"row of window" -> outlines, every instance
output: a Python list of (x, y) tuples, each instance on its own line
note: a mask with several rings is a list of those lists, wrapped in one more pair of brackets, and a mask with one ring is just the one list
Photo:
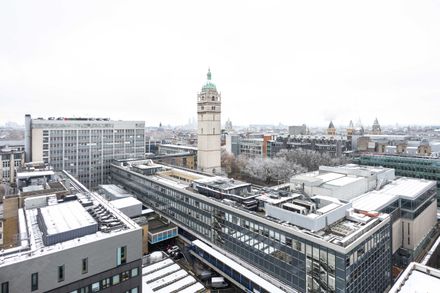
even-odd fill
[[(139, 273), (139, 268), (135, 268), (130, 271), (126, 271), (116, 275), (110, 278), (106, 278), (98, 282), (96, 282), (90, 285), (70, 292), (71, 293), (85, 293), (98, 292), (101, 290), (120, 283), (127, 280), (131, 277), (136, 277)], [(31, 291), (38, 290), (38, 273), (34, 273), (32, 276)], [(0, 289), (1, 289), (0, 293), (9, 293), (9, 282), (3, 282)], [(136, 287), (123, 293), (138, 293), (138, 287)]]
[[(10, 160), (4, 160), (2, 163), (3, 168), (9, 168), (10, 166)], [(22, 163), (21, 159), (19, 160), (15, 160), (14, 162), (14, 166), (19, 167), (17, 166), (21, 166), (21, 161)]]
[[(101, 289), (109, 287), (109, 286), (118, 284), (120, 281), (124, 281), (130, 278), (138, 275), (138, 268), (135, 268), (130, 271), (126, 271), (112, 277), (110, 282), (110, 278), (107, 278), (101, 281), (80, 289), (80, 291), (77, 290), (72, 292), (79, 292), (83, 293), (92, 292), (97, 292)], [(127, 246), (117, 247), (116, 265), (119, 266), (127, 263)], [(39, 283), (38, 272), (31, 274), (31, 292), (39, 289)], [(57, 274), (57, 278), (58, 282), (63, 282), (65, 279), (65, 264), (58, 266)], [(83, 258), (81, 261), (81, 273), (84, 274), (88, 273), (88, 258)], [(9, 283), (5, 281), (2, 285), (2, 290), (0, 293), (9, 293)], [(88, 290), (91, 289), (91, 291)]]
[[(76, 290), (69, 292), (72, 293), (93, 293), (98, 292), (102, 290), (119, 284), (130, 279), (139, 275), (139, 268), (134, 268), (123, 272), (101, 280), (101, 281), (96, 282), (89, 285)], [(137, 293), (139, 292), (137, 287), (132, 289), (124, 292), (125, 293)]]

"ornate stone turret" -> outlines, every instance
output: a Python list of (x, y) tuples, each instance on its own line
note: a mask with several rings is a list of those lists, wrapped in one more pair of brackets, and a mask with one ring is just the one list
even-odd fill
[(354, 125), (351, 119), (348, 127), (346, 130), (347, 134), (347, 137), (352, 137), (354, 133), (355, 130)]
[(334, 126), (332, 121), (331, 120), (327, 130), (327, 135), (330, 135), (335, 136), (336, 134), (336, 128)]
[(228, 117), (228, 119), (225, 124), (225, 130), (228, 131), (232, 131), (233, 129), (232, 123), (230, 119)]
[(360, 135), (364, 135), (364, 128), (360, 119), (358, 119), (358, 120), (355, 127), (355, 134)]
[(221, 144), (220, 140), (221, 136), (221, 94), (217, 92), (215, 84), (211, 82), (211, 73), (208, 68), (207, 81), (198, 95), (197, 107), (198, 121), (198, 153), (197, 164), (200, 171), (211, 173), (219, 173), (221, 170)]
[(377, 118), (375, 118), (372, 128), (372, 132), (370, 133), (375, 134), (381, 134), (381, 128)]

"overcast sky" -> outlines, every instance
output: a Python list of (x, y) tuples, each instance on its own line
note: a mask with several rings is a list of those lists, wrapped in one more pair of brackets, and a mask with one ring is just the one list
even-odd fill
[(0, 5), (0, 125), (9, 120), (24, 124), (24, 113), (30, 113), (34, 117), (87, 116), (145, 120), (147, 125), (169, 124), (174, 125), (187, 123), (189, 118), (196, 117), (196, 97), (206, 79), (207, 68), (211, 68), (213, 81), (222, 95), (222, 124), (228, 119), (239, 125), (262, 123), (306, 124), (326, 127), (331, 118), (337, 126), (361, 119), (364, 125), (370, 126), (377, 115), (380, 124), (440, 124), (440, 1), (236, 1), (165, 1), (58, 1), (41, 1), (1, 0)]

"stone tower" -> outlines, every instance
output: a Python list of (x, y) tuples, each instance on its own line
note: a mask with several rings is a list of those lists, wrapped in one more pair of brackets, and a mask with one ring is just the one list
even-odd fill
[(331, 120), (327, 130), (327, 135), (335, 136), (336, 134), (336, 129), (332, 121)]
[(375, 118), (372, 128), (372, 134), (376, 134), (378, 135), (382, 133), (381, 130), (381, 128), (377, 118)]
[(199, 170), (205, 172), (214, 174), (221, 172), (221, 121), (221, 94), (217, 92), (216, 86), (211, 81), (211, 73), (208, 69), (207, 77), (207, 81), (198, 95), (197, 107), (198, 121), (198, 148), (197, 165)]
[(350, 120), (348, 128), (346, 129), (347, 135), (347, 137), (351, 138), (353, 135), (355, 130), (354, 125), (352, 121), (353, 120)]

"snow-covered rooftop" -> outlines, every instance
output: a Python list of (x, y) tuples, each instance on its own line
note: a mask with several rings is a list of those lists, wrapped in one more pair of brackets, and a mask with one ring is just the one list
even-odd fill
[(111, 201), (111, 204), (117, 208), (118, 209), (139, 205), (142, 205), (142, 202), (141, 202), (137, 199), (133, 197), (127, 197), (119, 199), (118, 199)]
[[(46, 254), (55, 253), (70, 248), (134, 231), (142, 228), (100, 196), (91, 192), (72, 176), (67, 174), (71, 186), (74, 190), (77, 200), (69, 200), (60, 203), (53, 201), (54, 195), (48, 195), (29, 198), (39, 200), (37, 205), (18, 210), (19, 219), (19, 246), (3, 250), (0, 260), (0, 267)], [(59, 172), (57, 176), (64, 176)], [(82, 229), (82, 233), (76, 233)]]
[(438, 292), (440, 285), (440, 270), (417, 263), (413, 262), (405, 269), (403, 274), (399, 278), (389, 292), (392, 293), (404, 293), (427, 292)]
[(402, 177), (386, 185), (381, 189), (368, 192), (354, 199), (352, 202), (354, 208), (369, 211), (379, 211), (391, 203), (399, 198), (413, 200), (431, 188), (435, 186), (436, 182), (420, 179)]
[(41, 208), (40, 211), (41, 217), (46, 227), (46, 231), (48, 235), (53, 235), (69, 231), (71, 231), (88, 226), (97, 224), (96, 220), (94, 219), (78, 201), (69, 201), (71, 202), (62, 203)]
[[(204, 292), (205, 287), (185, 270), (165, 255), (163, 255), (155, 262), (145, 265), (142, 270), (142, 293), (158, 293), (179, 292)], [(158, 252), (154, 252), (152, 255)]]
[(54, 171), (50, 170), (45, 170), (43, 171), (37, 171), (21, 172), (17, 172), (17, 178), (20, 179), (31, 177), (49, 176), (54, 175)]

